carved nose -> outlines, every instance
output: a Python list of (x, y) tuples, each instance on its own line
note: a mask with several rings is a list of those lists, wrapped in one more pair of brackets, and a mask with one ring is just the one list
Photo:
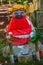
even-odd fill
[(20, 16), (22, 14), (19, 13), (18, 15)]

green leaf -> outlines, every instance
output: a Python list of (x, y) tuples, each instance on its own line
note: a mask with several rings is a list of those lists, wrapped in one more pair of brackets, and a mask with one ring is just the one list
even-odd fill
[(14, 41), (14, 39), (12, 38), (8, 39), (11, 41)]

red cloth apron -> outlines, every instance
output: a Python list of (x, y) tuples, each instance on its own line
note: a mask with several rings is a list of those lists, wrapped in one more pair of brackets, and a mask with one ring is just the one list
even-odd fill
[(13, 35), (14, 41), (13, 40), (12, 45), (20, 45), (27, 44), (28, 40), (29, 42), (30, 40), (29, 36), (28, 38), (17, 38), (14, 36), (21, 35), (29, 35), (32, 31), (32, 27), (27, 20), (26, 21), (27, 16), (22, 17), (24, 18), (18, 19), (17, 19), (13, 17), (12, 18), (9, 24), (8, 23), (7, 33), (12, 32), (12, 37)]

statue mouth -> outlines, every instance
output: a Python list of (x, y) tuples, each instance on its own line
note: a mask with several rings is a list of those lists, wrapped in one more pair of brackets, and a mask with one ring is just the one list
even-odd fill
[(24, 17), (21, 15), (19, 15), (14, 18), (20, 19)]

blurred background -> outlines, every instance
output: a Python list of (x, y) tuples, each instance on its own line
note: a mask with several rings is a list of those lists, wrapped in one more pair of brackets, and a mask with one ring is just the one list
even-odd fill
[[(43, 0), (0, 0), (0, 45), (1, 43), (0, 48), (0, 52), (1, 50), (0, 54), (4, 53), (3, 52), (2, 50), (4, 49), (6, 45), (10, 46), (7, 44), (6, 43), (5, 35), (7, 34), (2, 30), (6, 28), (12, 16), (13, 15), (8, 13), (8, 9), (12, 7), (13, 6), (15, 5), (13, 4), (19, 4), (17, 3), (22, 4), (26, 6), (26, 13), (29, 18), (32, 22), (36, 30), (39, 30), (36, 32), (40, 32), (37, 34), (39, 35), (38, 44), (37, 44), (35, 49), (35, 44), (30, 42), (30, 45), (29, 43), (28, 48), (32, 50), (33, 51), (39, 49), (37, 50), (41, 50), (43, 53)], [(9, 46), (8, 49), (9, 50)], [(9, 53), (9, 51), (7, 52)], [(7, 43), (8, 43), (8, 42), (7, 41)], [(6, 46), (6, 48), (7, 48), (7, 47)], [(39, 48), (37, 48), (37, 47), (38, 47)], [(19, 50), (19, 49), (18, 48), (18, 50)], [(6, 59), (5, 58), (5, 60), (6, 60)], [(1, 61), (2, 61), (2, 60), (1, 59)]]

